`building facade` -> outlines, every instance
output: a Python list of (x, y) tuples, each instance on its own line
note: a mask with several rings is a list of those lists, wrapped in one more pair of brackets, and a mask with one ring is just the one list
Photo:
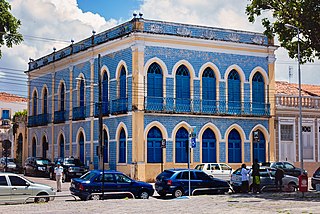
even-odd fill
[(287, 82), (276, 81), (276, 123), (275, 130), (276, 144), (275, 149), (276, 159), (280, 161), (288, 161), (295, 164), (296, 168), (301, 166), (300, 162), (301, 158), (300, 153), (300, 146), (299, 142), (300, 134), (302, 134), (302, 146), (304, 167), (308, 172), (310, 177), (319, 166), (320, 150), (320, 141), (319, 137), (320, 129), (320, 109), (319, 111), (320, 103), (320, 86), (301, 84), (302, 94), (302, 129), (300, 129), (299, 106), (299, 88), (297, 84), (291, 84)]
[[(151, 180), (165, 168), (187, 167), (187, 145), (191, 126), (196, 128), (196, 147), (191, 150), (191, 166), (201, 162), (226, 162), (236, 167), (244, 162), (249, 164), (256, 158), (263, 162), (273, 159), (274, 155), (273, 143), (269, 139), (274, 139), (269, 127), (274, 127), (274, 119), (269, 115), (273, 115), (274, 104), (269, 97), (274, 97), (274, 52), (276, 48), (263, 34), (142, 19), (140, 17), (101, 33), (29, 63), (27, 74), (29, 79), (29, 104), (28, 131), (29, 155), (52, 158), (62, 156), (76, 156), (92, 168), (98, 168), (99, 162), (97, 151), (99, 135), (98, 113), (99, 87), (98, 79), (101, 79), (101, 100), (103, 119), (102, 143), (104, 144), (104, 162), (106, 168), (115, 169), (141, 180)], [(258, 137), (253, 137), (254, 131)]]

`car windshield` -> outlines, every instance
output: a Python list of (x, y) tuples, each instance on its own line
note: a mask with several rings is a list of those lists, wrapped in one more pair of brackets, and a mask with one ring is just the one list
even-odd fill
[(81, 179), (89, 181), (90, 180), (96, 175), (96, 173), (90, 172), (87, 173), (80, 177)]
[(41, 165), (48, 165), (49, 164), (49, 160), (43, 159), (38, 159), (40, 160), (36, 160), (36, 164)]
[(203, 170), (204, 164), (200, 164), (196, 166), (195, 169), (199, 170)]
[(174, 173), (175, 172), (164, 170), (166, 171), (164, 171), (156, 177), (158, 178), (162, 178), (160, 179), (165, 178), (170, 178)]
[(78, 159), (65, 159), (65, 163), (66, 165), (70, 165), (83, 166), (84, 164)]

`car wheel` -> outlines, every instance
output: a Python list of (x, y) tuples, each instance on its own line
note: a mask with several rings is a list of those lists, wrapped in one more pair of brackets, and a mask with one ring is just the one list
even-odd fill
[(173, 194), (174, 197), (177, 198), (183, 196), (183, 191), (180, 189), (176, 189)]
[(142, 199), (148, 199), (149, 198), (149, 194), (148, 191), (144, 190), (142, 190), (139, 194), (139, 198)]
[(100, 195), (97, 195), (95, 194), (91, 196), (91, 200), (100, 200), (101, 196), (100, 198)]
[[(35, 203), (45, 203), (49, 201), (49, 197), (45, 197), (46, 195), (42, 195), (45, 196), (43, 197), (35, 198)], [(39, 196), (41, 195), (36, 195)]]
[(290, 192), (295, 192), (296, 190), (296, 185), (293, 183), (289, 183), (288, 186), (287, 190)]

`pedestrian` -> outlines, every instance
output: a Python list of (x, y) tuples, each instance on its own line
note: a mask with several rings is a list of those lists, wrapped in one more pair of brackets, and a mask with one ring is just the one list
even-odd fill
[(275, 183), (277, 190), (282, 191), (282, 187), (283, 183), (282, 180), (284, 176), (284, 170), (281, 168), (277, 168), (275, 174)]
[(252, 185), (252, 189), (253, 193), (255, 193), (259, 192), (259, 194), (261, 190), (260, 189), (260, 166), (258, 162), (258, 159), (255, 159), (253, 164), (252, 167), (252, 176), (253, 180)]
[(241, 185), (242, 189), (242, 193), (248, 193), (249, 189), (249, 172), (251, 171), (246, 168), (246, 164), (242, 164), (241, 169), (241, 175), (242, 187)]
[(57, 162), (57, 166), (55, 167), (54, 172), (56, 176), (57, 190), (57, 192), (61, 192), (62, 179), (63, 175), (63, 168), (60, 163), (61, 162)]

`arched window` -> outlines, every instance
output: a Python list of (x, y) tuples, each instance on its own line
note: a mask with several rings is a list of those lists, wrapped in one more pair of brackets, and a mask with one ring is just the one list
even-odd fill
[(36, 151), (37, 151), (36, 145), (36, 141), (35, 136), (32, 141), (32, 157), (36, 157), (37, 153)]
[(162, 156), (163, 158), (161, 144), (162, 138), (162, 134), (158, 127), (154, 127), (150, 129), (147, 136), (147, 162), (150, 163), (162, 163)]
[(202, 111), (206, 113), (215, 113), (216, 111), (216, 80), (214, 72), (211, 68), (207, 67), (204, 71), (202, 77)]
[(108, 105), (109, 101), (108, 103), (108, 77), (107, 72), (105, 72), (103, 73), (102, 82), (102, 111), (103, 115), (104, 115), (108, 114), (109, 110)]
[(37, 93), (38, 92), (34, 91), (33, 96), (33, 116), (36, 116), (37, 114), (37, 107), (38, 103), (36, 102), (38, 102)]
[(188, 151), (187, 152), (188, 142), (188, 131), (184, 128), (180, 128), (176, 134), (175, 139), (175, 152), (176, 160), (175, 158), (176, 163), (187, 163)]
[(264, 114), (265, 110), (265, 86), (263, 77), (261, 73), (259, 72), (258, 72), (254, 74), (252, 81), (252, 109), (253, 113), (258, 114)]
[(79, 105), (80, 107), (84, 107), (84, 92), (85, 90), (84, 79), (81, 78), (80, 82), (79, 93), (80, 93), (79, 96), (80, 101), (79, 99)]
[(190, 76), (188, 68), (184, 65), (180, 65), (177, 70), (176, 75), (176, 111), (179, 112), (186, 112), (190, 111)]
[(108, 135), (106, 130), (103, 130), (103, 139), (104, 151), (103, 149), (104, 155), (104, 163), (108, 163)]
[(48, 143), (45, 136), (43, 136), (42, 141), (42, 156), (43, 158), (47, 158)]
[(228, 77), (228, 113), (234, 114), (235, 113), (239, 114), (241, 111), (241, 82), (240, 77), (237, 71), (233, 69), (229, 74)]
[(241, 163), (241, 140), (240, 135), (237, 130), (233, 129), (229, 134), (228, 139), (228, 162), (231, 163)]
[(126, 98), (126, 71), (124, 66), (122, 66), (120, 74), (120, 98)]
[(262, 163), (266, 161), (266, 144), (264, 134), (259, 130), (258, 129), (259, 135), (259, 141), (258, 141), (254, 139), (253, 142), (253, 160), (258, 159), (258, 162)]
[(60, 90), (60, 111), (64, 111), (65, 109), (65, 87), (63, 83), (61, 83)]
[(84, 136), (82, 132), (80, 132), (79, 137), (79, 157), (82, 163), (85, 163), (84, 150)]
[(202, 139), (202, 162), (205, 163), (213, 163), (217, 162), (216, 157), (216, 138), (214, 133), (211, 129), (207, 128), (203, 134)]
[(148, 110), (162, 110), (163, 96), (163, 76), (161, 67), (156, 63), (155, 62), (150, 65), (148, 69), (147, 80), (147, 106)]
[(47, 114), (48, 112), (48, 95), (46, 87), (43, 92), (43, 114)]
[(126, 163), (126, 135), (124, 129), (121, 129), (120, 133), (119, 144), (119, 163)]
[(59, 154), (61, 158), (64, 158), (65, 154), (64, 156), (65, 145), (64, 138), (62, 134), (60, 135), (59, 146)]

